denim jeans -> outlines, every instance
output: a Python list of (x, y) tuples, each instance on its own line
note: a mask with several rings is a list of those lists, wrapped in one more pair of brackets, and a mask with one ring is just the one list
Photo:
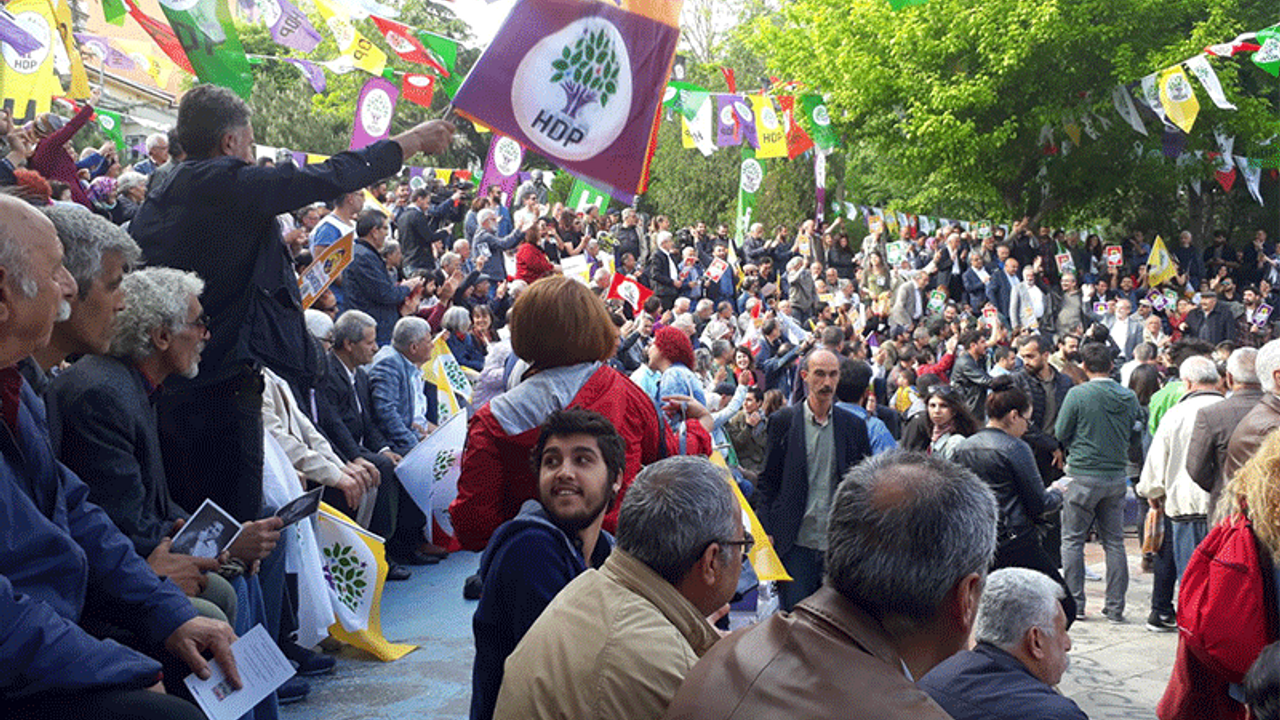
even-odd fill
[(781, 558), (784, 566), (794, 581), (779, 583), (779, 596), (781, 609), (789, 612), (799, 603), (821, 587), (824, 567), (824, 554), (819, 550), (793, 545)]
[(1106, 598), (1102, 612), (1111, 616), (1123, 616), (1129, 578), (1123, 533), (1123, 511), (1127, 480), (1122, 473), (1114, 477), (1104, 477), (1076, 475), (1067, 491), (1062, 511), (1062, 560), (1066, 585), (1076, 601), (1077, 613), (1083, 613), (1085, 607), (1083, 547), (1089, 528), (1095, 523), (1106, 554)]
[(1208, 534), (1207, 520), (1203, 519), (1171, 521), (1172, 530), (1171, 537), (1174, 562), (1176, 566), (1177, 576), (1180, 579), (1196, 547)]

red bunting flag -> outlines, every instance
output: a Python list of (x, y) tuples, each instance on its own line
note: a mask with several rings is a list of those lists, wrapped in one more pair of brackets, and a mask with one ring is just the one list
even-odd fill
[(647, 286), (629, 278), (621, 272), (615, 272), (610, 288), (606, 296), (607, 299), (621, 299), (630, 304), (634, 312), (639, 312), (645, 302), (653, 293)]
[(402, 85), (402, 95), (404, 99), (424, 107), (430, 108), (434, 91), (435, 79), (432, 75), (424, 74), (406, 73), (403, 78)]
[(727, 83), (728, 89), (731, 94), (736, 93), (736, 81), (735, 72), (733, 69), (722, 66), (720, 69)]
[(195, 71), (176, 35), (168, 24), (159, 21), (145, 14), (133, 0), (125, 0), (129, 13), (143, 28), (152, 38), (164, 53), (176, 64), (191, 75), (196, 75)]
[(787, 135), (786, 139), (789, 159), (793, 160), (800, 155), (813, 147), (814, 143), (812, 139), (795, 117), (795, 96), (778, 96), (777, 99), (780, 110), (783, 117)]
[(413, 29), (403, 24), (371, 14), (371, 18), (390, 46), (401, 58), (407, 61), (430, 66), (447, 77), (448, 71), (434, 59), (424, 46)]

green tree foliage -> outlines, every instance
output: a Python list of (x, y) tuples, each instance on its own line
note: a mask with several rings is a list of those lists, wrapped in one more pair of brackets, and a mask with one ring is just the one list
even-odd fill
[[(893, 13), (885, 0), (793, 0), (776, 16), (755, 21), (754, 36), (773, 73), (827, 93), (833, 121), (845, 139), (848, 184), (859, 201), (895, 204), (909, 212), (1009, 219), (1024, 215), (1052, 219), (1131, 216), (1151, 196), (1178, 197), (1178, 186), (1191, 177), (1212, 178), (1204, 163), (1179, 167), (1161, 155), (1159, 123), (1149, 118), (1147, 139), (1133, 132), (1111, 107), (1110, 90), (1192, 56), (1206, 46), (1273, 23), (1274, 5), (1256, 0), (985, 0), (929, 0), (928, 4)], [(1259, 71), (1242, 58), (1213, 62), (1229, 97), (1240, 107), (1238, 112), (1219, 111), (1194, 81), (1202, 110), (1187, 146), (1188, 151), (1214, 149), (1212, 127), (1237, 136), (1237, 153), (1247, 154), (1280, 130), (1275, 114), (1275, 93), (1258, 89)], [(1089, 118), (1100, 134), (1062, 152), (1065, 122)], [(1053, 127), (1059, 152), (1046, 154), (1038, 138), (1044, 125)], [(1110, 120), (1110, 127), (1098, 127), (1094, 115)]]

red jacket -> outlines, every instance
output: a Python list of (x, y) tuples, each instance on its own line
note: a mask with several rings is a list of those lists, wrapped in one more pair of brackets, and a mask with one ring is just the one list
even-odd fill
[[(469, 420), (468, 437), (462, 458), (457, 497), (449, 508), (456, 536), (465, 550), (482, 551), (498, 526), (516, 516), (523, 501), (538, 498), (538, 482), (530, 462), (530, 454), (537, 441), (541, 420), (515, 435), (508, 434), (488, 403)], [(618, 510), (628, 487), (642, 467), (661, 458), (658, 417), (652, 400), (628, 378), (603, 364), (588, 377), (565, 407), (595, 410), (610, 420), (626, 442), (626, 459), (622, 486), (604, 520), (604, 528), (612, 533), (616, 528)], [(687, 454), (709, 455), (713, 442), (700, 423), (688, 423)], [(669, 428), (665, 426), (667, 456), (679, 453), (678, 441)]]
[(543, 251), (536, 246), (523, 241), (518, 247), (516, 255), (517, 268), (516, 279), (525, 281), (530, 284), (543, 277), (553, 273), (554, 268)]

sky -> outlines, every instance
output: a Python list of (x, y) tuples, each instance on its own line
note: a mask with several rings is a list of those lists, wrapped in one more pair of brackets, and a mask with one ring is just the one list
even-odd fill
[(457, 0), (446, 4), (448, 8), (470, 26), (475, 37), (474, 47), (485, 48), (496, 34), (517, 0), (497, 0), (491, 3), (484, 0)]

